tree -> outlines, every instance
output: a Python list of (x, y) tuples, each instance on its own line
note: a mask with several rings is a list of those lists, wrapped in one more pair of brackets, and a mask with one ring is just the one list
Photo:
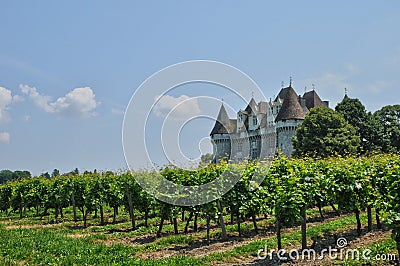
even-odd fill
[(50, 174), (47, 172), (40, 174), (40, 177), (47, 178), (45, 179), (50, 179), (51, 175), (50, 177)]
[(31, 173), (28, 171), (23, 171), (18, 170), (14, 171), (13, 175), (13, 179), (31, 178)]
[(51, 176), (53, 177), (57, 177), (60, 176), (60, 171), (58, 169), (54, 169)]
[(346, 95), (342, 101), (334, 108), (338, 113), (342, 114), (346, 121), (354, 127), (360, 137), (361, 145), (359, 151), (361, 153), (366, 153), (376, 151), (387, 151), (389, 140), (384, 133), (384, 128), (370, 112), (367, 112), (365, 107), (358, 98), (350, 98)]
[(389, 150), (400, 151), (400, 105), (394, 105), (392, 106), (386, 106), (374, 113), (374, 115), (381, 124), (384, 129), (384, 133), (385, 137), (389, 139), (390, 143)]
[(306, 116), (304, 122), (298, 126), (296, 135), (293, 139), (293, 146), (295, 150), (294, 156), (301, 156), (305, 155), (313, 157), (327, 157), (335, 155), (340, 155), (355, 154), (360, 144), (360, 139), (355, 128), (346, 121), (342, 115), (329, 108), (323, 107), (318, 107), (312, 109)]
[(213, 154), (207, 153), (208, 154), (201, 155), (201, 160), (200, 165), (204, 165), (204, 166), (208, 165), (212, 162), (214, 158), (212, 157), (214, 157)]
[(335, 108), (336, 112), (342, 114), (345, 119), (352, 125), (361, 133), (360, 130), (363, 130), (365, 121), (366, 121), (367, 117), (367, 112), (365, 107), (358, 98), (349, 98), (346, 94), (344, 98), (340, 104), (339, 102)]
[(385, 129), (382, 123), (380, 122), (378, 117), (369, 112), (368, 114), (365, 132), (366, 132), (364, 142), (363, 140), (364, 151), (368, 152), (370, 151), (385, 152), (389, 152), (393, 150), (391, 146), (391, 142), (389, 136), (385, 133)]
[(0, 185), (1, 183), (5, 183), (8, 181), (20, 179), (26, 178), (30, 178), (31, 177), (31, 173), (28, 171), (23, 171), (17, 170), (13, 172), (14, 171), (8, 170), (3, 170), (1, 171), (0, 172)]
[(13, 172), (9, 170), (3, 170), (1, 171), (0, 172), (0, 183), (5, 183), (10, 180), (12, 180), (13, 176)]

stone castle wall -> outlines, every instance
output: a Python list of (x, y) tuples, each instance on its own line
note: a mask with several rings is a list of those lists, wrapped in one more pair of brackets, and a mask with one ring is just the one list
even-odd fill
[(279, 151), (289, 158), (294, 151), (292, 144), (292, 138), (295, 136), (297, 127), (302, 121), (298, 121), (290, 120), (291, 121), (280, 122), (274, 126), (269, 127), (261, 131), (253, 131), (251, 135), (235, 134), (228, 135), (228, 134), (221, 135), (213, 138), (215, 147), (214, 152), (217, 158), (225, 157), (228, 153), (230, 156), (226, 159), (230, 159), (234, 161), (241, 161), (247, 159), (270, 159)]

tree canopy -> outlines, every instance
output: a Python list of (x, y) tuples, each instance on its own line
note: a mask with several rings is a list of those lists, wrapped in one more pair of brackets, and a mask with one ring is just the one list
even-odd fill
[(382, 151), (390, 151), (390, 143), (389, 139), (385, 133), (384, 135), (384, 127), (376, 117), (366, 110), (365, 106), (361, 102), (358, 98), (350, 98), (346, 95), (342, 101), (334, 108), (337, 112), (343, 115), (347, 122), (353, 126), (356, 130), (360, 138), (361, 142), (359, 149), (359, 153), (363, 154), (375, 151), (379, 152)]
[(383, 128), (384, 132), (384, 137), (389, 139), (390, 150), (395, 151), (400, 151), (400, 105), (390, 105), (386, 106), (374, 113), (376, 120), (380, 122)]
[(360, 139), (355, 128), (350, 124), (346, 120), (342, 115), (329, 108), (323, 107), (312, 108), (306, 116), (304, 121), (298, 127), (296, 136), (293, 139), (293, 146), (295, 150), (294, 155), (297, 156), (308, 156), (322, 158), (337, 155), (341, 155), (356, 154), (360, 145)]
[(1, 170), (0, 173), (0, 183), (5, 183), (8, 181), (24, 178), (29, 178), (31, 177), (31, 173), (28, 171), (22, 171), (18, 170), (14, 171), (8, 170)]
[(338, 103), (335, 109), (338, 113), (342, 114), (345, 119), (358, 130), (363, 129), (365, 122), (367, 118), (367, 112), (365, 107), (358, 98), (350, 98), (346, 95), (342, 101), (342, 102)]

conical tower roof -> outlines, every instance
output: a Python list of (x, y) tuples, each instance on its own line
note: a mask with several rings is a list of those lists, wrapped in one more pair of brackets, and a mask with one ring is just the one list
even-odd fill
[(211, 132), (210, 135), (219, 134), (229, 134), (230, 128), (230, 120), (227, 113), (225, 108), (223, 104), (222, 104), (216, 121), (214, 127)]
[(303, 120), (305, 117), (304, 111), (299, 102), (298, 97), (296, 93), (292, 87), (287, 87), (285, 91), (286, 93), (284, 100), (283, 98), (283, 103), (281, 108), (275, 120), (277, 122), (283, 120), (296, 119)]
[(282, 88), (278, 95), (277, 96), (274, 101), (277, 102), (279, 98), (280, 99), (283, 100), (287, 97), (288, 91), (289, 91), (291, 87), (285, 87), (287, 88)]

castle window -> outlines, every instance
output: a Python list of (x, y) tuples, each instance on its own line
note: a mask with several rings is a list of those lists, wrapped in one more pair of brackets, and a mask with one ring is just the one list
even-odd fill
[(252, 157), (254, 160), (257, 156), (257, 149), (252, 149)]
[(257, 118), (255, 115), (253, 118), (253, 125), (257, 125)]
[(252, 141), (251, 143), (251, 147), (252, 149), (256, 149), (257, 147), (257, 142), (256, 141)]

